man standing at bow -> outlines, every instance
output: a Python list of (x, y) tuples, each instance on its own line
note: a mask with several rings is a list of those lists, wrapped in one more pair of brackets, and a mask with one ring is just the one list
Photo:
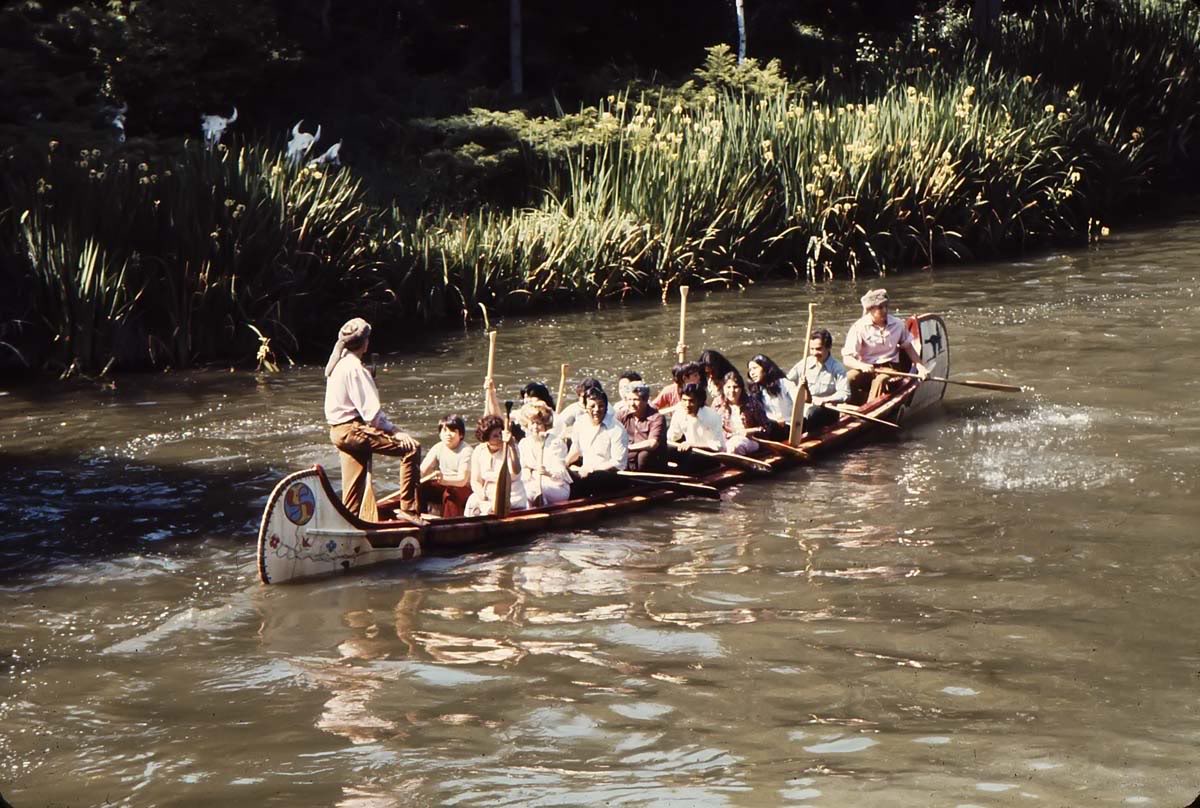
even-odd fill
[(362, 506), (373, 452), (401, 458), (400, 491), (400, 509), (406, 516), (419, 517), (418, 493), (420, 445), (414, 438), (398, 430), (383, 413), (373, 375), (361, 363), (368, 349), (371, 326), (362, 318), (354, 318), (342, 326), (325, 370), (327, 384), (324, 407), (332, 444), (340, 450), (344, 504), (351, 513), (358, 515)]
[(904, 370), (899, 363), (901, 350), (912, 360), (912, 368), (923, 380), (931, 372), (920, 362), (920, 343), (910, 332), (903, 321), (889, 313), (889, 300), (885, 289), (868, 291), (861, 299), (863, 314), (848, 330), (843, 350), (843, 362), (848, 370), (847, 377), (852, 393), (852, 402), (859, 403), (875, 399), (882, 394), (886, 377), (874, 372), (878, 366)]

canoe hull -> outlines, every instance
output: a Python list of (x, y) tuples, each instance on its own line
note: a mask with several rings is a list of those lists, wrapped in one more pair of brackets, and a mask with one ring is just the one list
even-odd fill
[[(404, 522), (365, 522), (346, 511), (323, 469), (318, 465), (281, 479), (268, 499), (258, 535), (258, 570), (263, 584), (315, 578), (386, 562), (414, 561), (424, 555), (444, 555), (505, 545), (530, 534), (593, 524), (602, 519), (659, 505), (687, 496), (678, 490), (650, 485), (639, 486), (617, 496), (595, 500), (572, 500), (553, 506), (514, 512), (506, 517), (484, 516), (434, 520), (421, 527)], [(800, 446), (811, 460), (764, 454), (758, 456), (772, 467), (768, 474), (726, 467), (703, 478), (703, 482), (721, 490), (763, 476), (768, 476), (840, 450), (884, 428), (865, 420), (846, 417)], [(895, 423), (935, 404), (944, 396), (946, 384), (908, 382), (893, 394), (863, 407), (863, 412)], [(937, 376), (949, 372), (949, 350), (944, 321), (936, 315), (922, 315), (910, 321), (910, 328), (922, 338), (922, 359)]]

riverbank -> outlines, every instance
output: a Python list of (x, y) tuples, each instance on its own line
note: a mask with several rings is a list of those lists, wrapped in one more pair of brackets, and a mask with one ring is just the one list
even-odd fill
[(776, 66), (736, 65), (727, 50), (713, 49), (695, 81), (681, 87), (634, 88), (570, 115), (547, 121), (477, 110), (480, 123), (517, 133), (549, 180), (540, 201), (526, 208), (410, 214), (374, 203), (354, 169), (289, 159), (280, 148), (234, 141), (167, 160), (49, 150), (37, 165), (15, 167), (4, 175), (5, 272), (13, 277), (0, 344), (6, 362), (70, 375), (139, 367), (179, 367), (212, 360), (270, 363), (319, 354), (339, 321), (354, 311), (376, 322), (382, 343), (395, 345), (412, 329), (473, 318), (482, 302), (493, 312), (552, 309), (604, 299), (665, 295), (680, 284), (732, 288), (783, 275), (820, 279), (976, 260), (1055, 243), (1083, 243), (1099, 237), (1195, 171), (1186, 146), (1197, 108), (1200, 14), (1189, 6), (1125, 0), (1112, 6), (1085, 5), (1004, 18), (987, 55), (976, 51), (962, 17), (920, 19), (897, 43), (862, 42), (855, 62), (839, 66), (817, 86), (787, 80)]

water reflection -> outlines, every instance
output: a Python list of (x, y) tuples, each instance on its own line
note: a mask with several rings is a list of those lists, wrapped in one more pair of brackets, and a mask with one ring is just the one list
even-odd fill
[[(1200, 229), (1190, 225), (1087, 253), (1041, 257), (1019, 265), (888, 279), (894, 298), (949, 313), (956, 374), (1018, 378), (1037, 390), (1024, 400), (955, 389), (943, 413), (901, 434), (768, 482), (742, 485), (716, 502), (687, 502), (515, 547), (294, 587), (259, 588), (249, 544), (263, 499), (282, 471), (334, 459), (319, 423), (322, 376), (315, 366), (272, 377), (206, 372), (120, 379), (115, 390), (10, 390), (0, 397), (0, 442), (9, 465), (0, 507), (6, 626), (0, 646), (0, 780), (13, 804), (80, 804), (103, 792), (115, 805), (280, 802), (350, 806), (544, 804), (851, 805), (885, 789), (889, 806), (1034, 800), (1063, 805), (1098, 799), (1183, 805), (1193, 794), (1173, 793), (1195, 751), (1192, 694), (1178, 683), (1197, 663), (1194, 546), (1200, 419), (1189, 406), (1200, 342), (1183, 288), (1194, 286)], [(676, 325), (672, 309), (637, 306), (503, 325), (498, 383), (507, 392), (534, 378), (555, 383), (561, 360), (608, 380), (629, 366), (664, 382)], [(474, 332), (433, 337), (385, 363), (379, 385), (397, 419), (427, 442), (446, 411), (477, 412), (484, 337)], [(804, 286), (767, 286), (690, 303), (697, 334), (741, 362), (758, 350), (786, 359), (797, 351)], [(819, 289), (821, 316), (841, 334), (863, 286), (834, 283)]]

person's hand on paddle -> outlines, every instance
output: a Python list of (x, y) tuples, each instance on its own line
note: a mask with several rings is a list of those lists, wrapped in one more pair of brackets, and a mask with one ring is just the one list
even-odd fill
[(914, 369), (920, 380), (924, 380), (930, 376), (931, 372), (928, 367), (921, 363), (915, 363)]
[(675, 351), (677, 357), (681, 356), (686, 357), (686, 352), (688, 348), (687, 344), (679, 343), (676, 347)]
[(501, 435), (502, 443), (507, 445), (511, 442), (512, 436), (511, 432), (507, 429), (503, 429)]

